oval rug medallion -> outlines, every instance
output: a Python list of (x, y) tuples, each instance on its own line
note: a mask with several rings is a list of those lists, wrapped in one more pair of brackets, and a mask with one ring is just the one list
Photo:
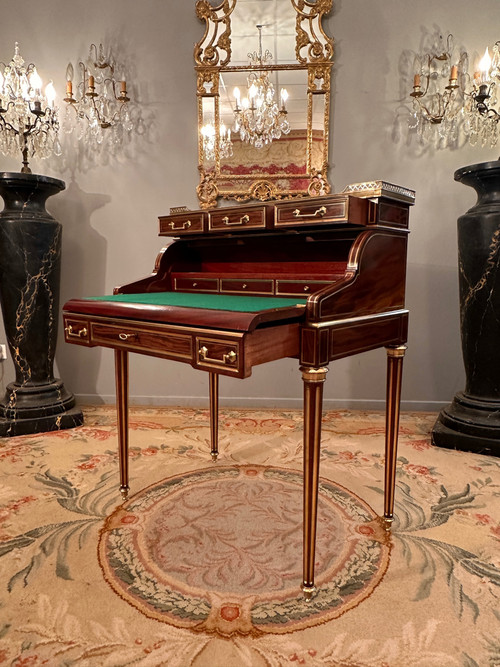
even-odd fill
[(319, 590), (312, 600), (306, 602), (300, 590), (302, 578), (302, 474), (280, 468), (259, 466), (210, 467), (163, 480), (143, 490), (128, 500), (107, 519), (100, 536), (99, 558), (106, 580), (119, 595), (147, 616), (179, 627), (226, 636), (236, 634), (284, 633), (318, 624), (338, 616), (367, 598), (382, 579), (389, 561), (390, 541), (374, 511), (357, 496), (329, 480), (320, 479), (316, 555), (316, 584)]

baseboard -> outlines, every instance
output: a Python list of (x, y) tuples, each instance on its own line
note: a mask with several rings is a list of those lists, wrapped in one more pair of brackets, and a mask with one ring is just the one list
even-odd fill
[[(239, 408), (302, 409), (302, 398), (248, 397), (228, 397), (220, 396), (219, 403), (221, 407), (232, 407)], [(167, 406), (178, 407), (194, 407), (198, 408), (208, 407), (208, 396), (130, 396), (129, 403), (133, 405)], [(354, 410), (376, 410), (381, 411), (385, 410), (385, 401), (369, 399), (332, 399), (324, 398), (323, 406), (325, 410), (345, 409)], [(401, 405), (401, 410), (411, 412), (437, 412), (450, 401), (428, 401), (402, 400)], [(80, 394), (75, 396), (79, 405), (115, 404), (115, 395), (104, 395)]]

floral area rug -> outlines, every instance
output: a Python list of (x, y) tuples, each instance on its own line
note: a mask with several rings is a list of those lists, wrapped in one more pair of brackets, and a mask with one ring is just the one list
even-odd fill
[(228, 637), (238, 634), (258, 636), (263, 633), (281, 633), (312, 626), (338, 616), (368, 596), (380, 581), (387, 567), (389, 552), (389, 538), (376, 516), (361, 500), (341, 487), (325, 480), (321, 482), (318, 515), (320, 529), (316, 543), (317, 593), (312, 601), (305, 600), (297, 585), (302, 579), (302, 475), (285, 469), (250, 466), (230, 466), (201, 470), (171, 478), (150, 487), (114, 512), (106, 524), (100, 543), (100, 560), (107, 580), (118, 593), (148, 616), (178, 626)]
[(117, 434), (114, 407), (85, 408), (85, 426), (55, 433), (4, 439), (0, 443), (0, 666), (151, 667), (293, 667), (500, 667), (500, 459), (431, 447), (429, 434), (436, 416), (420, 413), (402, 414), (397, 472), (396, 519), (390, 541), (375, 516), (382, 511), (384, 416), (379, 413), (338, 411), (324, 414), (316, 569), (319, 592), (309, 603), (299, 593), (302, 563), (301, 518), (302, 420), (301, 411), (222, 410), (220, 417), (220, 458), (210, 462), (208, 411), (188, 409), (131, 408), (131, 498), (122, 504), (118, 493)]

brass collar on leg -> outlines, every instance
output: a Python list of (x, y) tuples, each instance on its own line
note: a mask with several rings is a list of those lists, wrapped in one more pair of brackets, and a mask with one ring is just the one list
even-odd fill
[(405, 356), (405, 353), (407, 349), (407, 345), (399, 345), (401, 346), (391, 347), (387, 347), (386, 349), (388, 356), (395, 358), (401, 358)]
[(302, 366), (300, 369), (302, 373), (302, 377), (304, 381), (309, 382), (324, 382), (326, 378), (326, 375), (329, 369), (327, 367), (311, 368)]

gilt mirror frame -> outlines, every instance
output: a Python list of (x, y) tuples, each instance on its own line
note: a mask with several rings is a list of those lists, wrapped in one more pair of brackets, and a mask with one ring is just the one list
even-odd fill
[[(323, 17), (331, 11), (333, 0), (288, 0), (295, 19), (295, 62), (285, 64), (231, 65), (231, 17), (239, 0), (224, 0), (218, 4), (213, 4), (219, 0), (196, 0), (196, 16), (206, 24), (203, 37), (195, 46), (194, 54), (197, 83), (198, 132), (198, 165), (200, 180), (197, 191), (201, 208), (208, 209), (216, 206), (219, 198), (239, 201), (279, 199), (321, 195), (330, 193), (330, 186), (327, 179), (328, 162), (330, 99), (330, 76), (333, 63), (333, 39), (327, 35), (323, 27)], [(275, 169), (275, 173), (266, 173), (260, 170), (240, 176), (234, 174), (229, 178), (221, 171), (220, 102), (220, 89), (221, 77), (231, 72), (249, 73), (255, 71), (279, 72), (280, 70), (303, 71), (306, 93), (305, 164), (303, 172), (298, 176)], [(214, 149), (210, 162), (206, 160), (202, 130), (204, 122), (204, 109), (207, 104), (211, 105), (215, 135), (213, 139)], [(322, 127), (313, 131), (313, 111), (314, 101), (318, 96), (323, 105), (320, 115)], [(315, 145), (315, 156), (313, 164), (313, 137), (321, 136), (322, 142), (318, 149)]]

